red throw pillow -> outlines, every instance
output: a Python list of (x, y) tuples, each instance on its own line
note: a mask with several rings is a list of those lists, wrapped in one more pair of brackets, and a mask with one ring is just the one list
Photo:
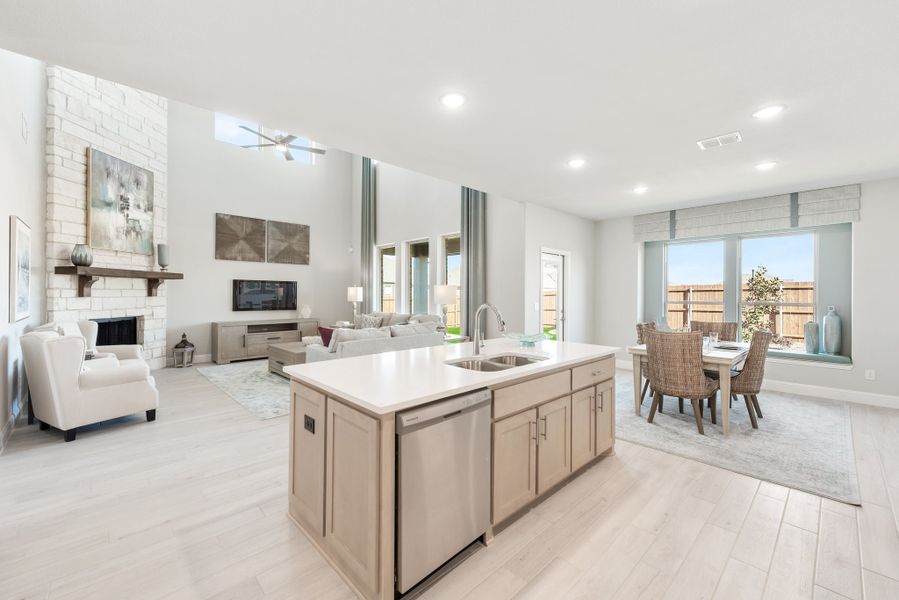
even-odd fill
[(319, 327), (319, 332), (322, 339), (322, 342), (325, 347), (329, 347), (331, 339), (334, 330), (332, 328), (324, 327)]

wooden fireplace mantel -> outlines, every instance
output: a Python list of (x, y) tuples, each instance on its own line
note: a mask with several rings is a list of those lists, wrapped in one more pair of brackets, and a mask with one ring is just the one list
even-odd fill
[(179, 280), (184, 278), (183, 273), (164, 271), (136, 270), (128, 269), (78, 266), (56, 266), (54, 272), (58, 275), (74, 275), (78, 277), (78, 297), (91, 297), (91, 286), (101, 277), (132, 278), (147, 279), (147, 296), (156, 296), (159, 286), (166, 280)]

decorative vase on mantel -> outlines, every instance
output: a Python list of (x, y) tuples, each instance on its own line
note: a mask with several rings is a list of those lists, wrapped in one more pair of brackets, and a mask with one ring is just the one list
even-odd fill
[(823, 344), (825, 353), (831, 355), (839, 354), (841, 347), (841, 319), (837, 314), (835, 310), (835, 306), (829, 306), (827, 314), (823, 318)]
[(169, 248), (168, 244), (162, 243), (157, 244), (157, 262), (159, 266), (161, 271), (166, 271), (169, 265)]
[(75, 244), (74, 248), (71, 255), (71, 261), (73, 265), (87, 267), (91, 266), (93, 259), (92, 251), (89, 245), (85, 244)]
[(820, 344), (819, 327), (817, 321), (809, 321), (804, 324), (804, 333), (806, 353), (811, 354), (818, 354), (820, 350)]

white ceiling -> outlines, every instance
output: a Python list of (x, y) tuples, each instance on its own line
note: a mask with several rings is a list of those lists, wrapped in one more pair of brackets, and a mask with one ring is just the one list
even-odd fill
[[(94, 1), (1, 0), (0, 47), (141, 88), (202, 107), (228, 112), (347, 150), (517, 200), (535, 202), (594, 219), (899, 175), (899, 3), (894, 0), (730, 0), (697, 0), (625, 2), (439, 1), (232, 0)], [(743, 144), (701, 152), (694, 141), (735, 130), (743, 132)], [(448, 112), (437, 99), (449, 89), (464, 92), (470, 100), (460, 111)], [(749, 115), (771, 102), (790, 107), (776, 121), (758, 122)], [(574, 172), (565, 165), (573, 155), (587, 158), (587, 167)], [(764, 174), (753, 167), (765, 159), (780, 163)], [(643, 197), (630, 193), (637, 183), (650, 186)]]

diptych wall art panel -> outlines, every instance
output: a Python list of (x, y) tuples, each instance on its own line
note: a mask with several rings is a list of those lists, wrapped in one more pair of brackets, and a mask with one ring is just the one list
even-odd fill
[(265, 262), (266, 250), (266, 220), (216, 213), (215, 250), (215, 259), (256, 262)]
[(215, 259), (286, 264), (308, 265), (310, 260), (310, 227), (306, 225), (216, 213)]
[(267, 244), (267, 262), (274, 263), (308, 265), (310, 254), (310, 227), (305, 225), (274, 221), (267, 221), (267, 228), (268, 239)]

